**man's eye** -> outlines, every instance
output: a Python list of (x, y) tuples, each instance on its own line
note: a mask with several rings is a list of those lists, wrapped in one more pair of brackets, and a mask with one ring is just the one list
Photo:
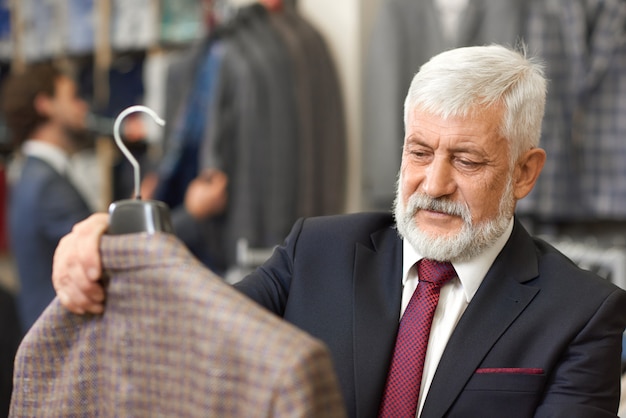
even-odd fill
[(471, 169), (479, 167), (481, 164), (478, 162), (473, 161), (464, 159), (458, 159), (457, 162), (460, 166), (467, 169)]
[(428, 152), (420, 150), (414, 150), (410, 152), (411, 154), (412, 155), (416, 157), (421, 158), (428, 156), (429, 154)]

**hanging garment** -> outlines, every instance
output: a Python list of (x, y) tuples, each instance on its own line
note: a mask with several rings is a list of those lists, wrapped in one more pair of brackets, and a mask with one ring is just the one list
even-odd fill
[[(168, 132), (167, 149), (158, 171), (159, 183), (155, 192), (155, 198), (164, 202), (174, 209), (183, 203), (186, 189), (189, 184), (199, 173), (199, 154), (201, 145), (205, 140), (206, 127), (211, 123), (208, 111), (214, 95), (215, 84), (220, 70), (221, 48), (210, 38), (201, 44), (195, 47), (189, 52), (188, 62), (193, 64), (192, 82), (189, 86), (187, 94), (183, 96), (173, 119), (174, 128)], [(176, 67), (180, 74), (189, 74), (189, 70), (183, 67)], [(175, 70), (170, 77), (180, 77)]]
[(20, 0), (19, 9), (21, 14), (22, 26), (20, 32), (23, 36), (20, 47), (22, 55), (26, 61), (36, 61), (60, 55), (63, 51), (64, 33), (58, 29), (57, 21), (55, 20), (58, 16), (59, 6), (61, 3), (48, 0)]
[(60, 23), (61, 27), (57, 27), (57, 31), (64, 32), (64, 47), (68, 53), (78, 54), (93, 53), (95, 42), (95, 26), (97, 23), (94, 0), (69, 0), (65, 2), (60, 2), (63, 18)]
[[(197, 48), (184, 60), (185, 64), (172, 67), (170, 77), (179, 83), (168, 82), (168, 86), (177, 86), (178, 90), (171, 101), (183, 104), (178, 106), (168, 103), (169, 114), (174, 114), (174, 126), (166, 136), (166, 152), (163, 167), (191, 169), (196, 174), (204, 168), (218, 168), (228, 175), (228, 205), (224, 214), (211, 220), (211, 258), (219, 265), (232, 266), (236, 264), (237, 242), (243, 238), (253, 247), (270, 248), (280, 243), (298, 217), (342, 212), (345, 206), (346, 134), (342, 100), (337, 73), (326, 45), (320, 34), (291, 8), (271, 13), (258, 3), (237, 9), (236, 14), (213, 29), (204, 49)], [(172, 183), (161, 169), (162, 183), (156, 197), (174, 207), (181, 202), (190, 176), (184, 182)], [(193, 83), (185, 83), (185, 74), (201, 74), (202, 61), (219, 50), (219, 57), (207, 83), (199, 84), (195, 75)], [(204, 101), (202, 112), (191, 106), (192, 92)], [(200, 161), (184, 161), (184, 145), (195, 144), (187, 155)], [(189, 133), (190, 119), (202, 122)], [(190, 117), (190, 112), (196, 112), (204, 117)]]
[(169, 122), (164, 137), (164, 156), (157, 169), (159, 181), (154, 194), (154, 198), (165, 202), (173, 209), (173, 221), (177, 234), (185, 243), (195, 256), (199, 258), (205, 265), (221, 274), (226, 270), (226, 259), (219, 217), (199, 221), (192, 218), (186, 211), (183, 203), (187, 186), (199, 173), (202, 161), (201, 148), (211, 141), (209, 133), (213, 124), (212, 109), (220, 76), (223, 51), (215, 33), (206, 39), (195, 44), (183, 53), (170, 57), (171, 63), (167, 72), (165, 117)]
[(158, 39), (158, 10), (157, 3), (151, 0), (137, 0), (131, 1), (117, 0), (113, 0), (111, 9), (111, 45), (116, 50), (139, 49), (146, 49), (157, 43)]
[(270, 247), (281, 242), (290, 230), (297, 216), (299, 133), (294, 77), (294, 69), (286, 46), (278, 34), (271, 26), (268, 11), (264, 6), (257, 4), (239, 11), (244, 21), (240, 32), (243, 46), (256, 69), (259, 73), (269, 94), (261, 97), (263, 101), (258, 103), (259, 107), (269, 106), (268, 134), (265, 151), (266, 163), (262, 171), (257, 172), (263, 180), (265, 193), (259, 197), (263, 210), (261, 224), (265, 228), (261, 232), (262, 246)]
[(210, 110), (211, 123), (201, 147), (201, 167), (206, 168), (217, 168), (228, 174), (228, 206), (225, 213), (217, 220), (221, 234), (221, 246), (225, 249), (224, 258), (226, 266), (236, 264), (236, 242), (241, 237), (247, 237), (255, 242), (259, 241), (262, 210), (261, 206), (263, 195), (262, 183), (264, 174), (263, 167), (265, 160), (264, 148), (268, 130), (267, 106), (259, 107), (262, 83), (241, 46), (238, 31), (233, 24), (223, 28), (219, 41), (224, 51), (221, 70), (218, 77), (214, 100)]
[(185, 101), (189, 96), (195, 80), (194, 74), (200, 58), (202, 49), (202, 43), (198, 42), (185, 49), (168, 52), (166, 56), (166, 65), (164, 85), (164, 90), (165, 102), (163, 106), (163, 117), (167, 122), (163, 129), (163, 144), (164, 152), (167, 153), (171, 145), (171, 138), (175, 130), (174, 128), (179, 129), (181, 116)]
[(609, 0), (601, 2), (551, 0), (530, 2), (526, 37), (530, 51), (540, 56), (546, 63), (546, 73), (549, 83), (546, 111), (542, 131), (541, 146), (547, 151), (547, 161), (534, 189), (529, 196), (518, 203), (518, 212), (540, 220), (558, 221), (623, 220), (626, 215), (626, 121), (626, 24), (626, 2), (619, 0)]
[(297, 215), (296, 209), (298, 177), (297, 158), (298, 136), (296, 101), (293, 85), (293, 72), (286, 47), (272, 30), (265, 10), (262, 6), (254, 5), (239, 10), (236, 17), (221, 28), (219, 39), (224, 53), (212, 110), (209, 117), (212, 122), (202, 146), (202, 166), (219, 168), (229, 176), (229, 202), (227, 210), (222, 219), (225, 240), (224, 244), (228, 251), (228, 264), (234, 265), (236, 244), (240, 238), (246, 238), (254, 247), (271, 247), (278, 244), (288, 232)]
[(55, 300), (25, 337), (19, 348), (15, 363), (14, 386), (10, 416), (93, 416), (246, 417), (344, 417), (345, 413), (328, 350), (322, 343), (266, 311), (224, 283), (200, 264), (173, 235), (157, 233), (104, 236), (101, 242), (102, 260), (107, 279), (107, 306), (103, 315), (73, 315)]
[(322, 34), (306, 19), (293, 8), (285, 6), (278, 16), (289, 24), (300, 42), (307, 60), (308, 72), (303, 76), (307, 76), (311, 95), (310, 107), (312, 123), (312, 143), (307, 144), (299, 136), (300, 158), (300, 167), (308, 166), (307, 172), (300, 171), (301, 183), (306, 182), (307, 186), (305, 190), (311, 190), (309, 197), (300, 192), (298, 199), (302, 199), (298, 216), (313, 216), (343, 213), (346, 207), (347, 173), (347, 131), (343, 97), (337, 69), (329, 48)]
[(293, 67), (293, 77), (298, 129), (298, 155), (293, 157), (298, 161), (297, 211), (300, 216), (312, 216), (314, 205), (314, 186), (315, 182), (314, 173), (316, 159), (313, 111), (313, 86), (314, 70), (311, 66), (310, 58), (313, 53), (296, 30), (286, 18), (285, 13), (275, 13), (269, 13), (269, 23), (283, 41), (287, 51), (289, 59)]

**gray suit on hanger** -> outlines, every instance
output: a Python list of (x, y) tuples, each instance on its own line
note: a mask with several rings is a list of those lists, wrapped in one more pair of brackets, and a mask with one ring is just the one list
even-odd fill
[(285, 7), (282, 11), (270, 14), (271, 22), (279, 32), (286, 43), (294, 66), (295, 85), (301, 117), (298, 133), (299, 170), (298, 205), (298, 217), (341, 213), (345, 211), (347, 181), (346, 177), (347, 157), (347, 143), (343, 96), (333, 58), (324, 38), (312, 24), (291, 7)]

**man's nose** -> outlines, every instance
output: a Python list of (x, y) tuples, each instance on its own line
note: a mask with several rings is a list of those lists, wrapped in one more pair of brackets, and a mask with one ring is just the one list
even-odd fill
[(453, 168), (450, 163), (450, 162), (443, 158), (435, 158), (427, 168), (422, 186), (423, 192), (433, 198), (437, 198), (450, 195), (454, 193), (456, 186), (453, 176)]

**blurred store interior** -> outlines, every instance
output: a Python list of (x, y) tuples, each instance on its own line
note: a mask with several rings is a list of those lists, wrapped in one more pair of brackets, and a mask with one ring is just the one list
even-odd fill
[[(248, 177), (233, 186), (233, 199), (255, 199), (248, 209), (232, 216), (250, 221), (235, 232), (242, 241), (229, 237), (227, 243), (236, 254), (229, 257), (224, 269), (238, 273), (261, 262), (298, 217), (374, 209), (391, 210), (403, 139), (402, 110), (404, 93), (413, 74), (430, 56), (452, 47), (496, 42), (513, 45), (523, 41), (530, 52), (544, 58), (551, 83), (542, 143), (549, 158), (535, 191), (519, 205), (518, 215), (532, 231), (548, 239), (577, 262), (626, 288), (626, 51), (626, 14), (621, 0), (599, 2), (446, 0), (287, 0), (254, 2), (249, 0), (0, 0), (0, 78), (42, 61), (52, 61), (71, 70), (90, 109), (90, 126), (94, 138), (74, 159), (79, 188), (94, 210), (106, 211), (112, 201), (131, 197), (133, 172), (111, 139), (114, 118), (126, 107), (139, 104), (150, 107), (167, 121), (164, 129), (142, 117), (133, 118), (124, 129), (126, 143), (139, 160), (145, 177), (157, 170), (180, 176), (153, 186), (154, 196), (174, 207), (180, 204), (185, 184), (202, 168), (214, 165), (233, 170), (232, 157), (246, 167)], [(0, 122), (0, 286), (11, 294), (19, 289), (7, 231), (6, 208), (20, 155), (10, 142), (4, 123)], [(267, 138), (255, 127), (247, 128), (252, 114), (269, 122)], [(271, 27), (272, 36), (251, 36), (250, 28)], [(264, 197), (281, 195), (280, 205), (270, 206), (258, 194), (261, 188)], [(246, 46), (233, 52), (232, 38), (245, 39)], [(238, 142), (226, 142), (237, 128)], [(279, 39), (280, 51), (271, 43)], [(304, 29), (294, 30), (296, 20)]]

